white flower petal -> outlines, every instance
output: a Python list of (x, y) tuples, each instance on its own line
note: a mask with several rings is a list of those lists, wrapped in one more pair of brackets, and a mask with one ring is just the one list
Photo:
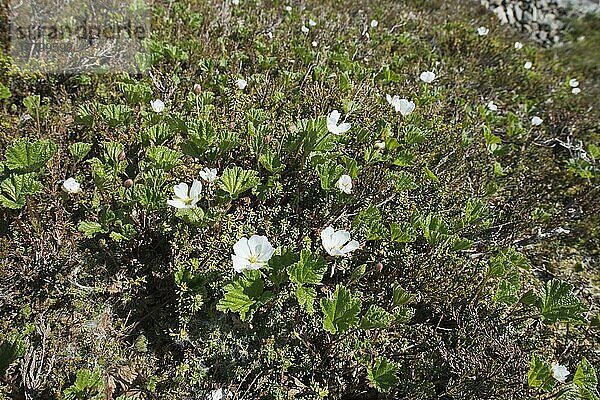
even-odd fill
[(246, 269), (248, 269), (250, 265), (247, 259), (240, 257), (236, 255), (232, 255), (232, 259), (234, 270), (239, 273)]
[(360, 245), (358, 241), (354, 240), (350, 240), (341, 250), (341, 251), (343, 254), (347, 254), (359, 248)]
[(235, 255), (247, 259), (249, 259), (252, 255), (253, 254), (249, 246), (248, 239), (244, 237), (242, 237), (234, 244), (233, 248)]
[(197, 199), (200, 194), (202, 190), (202, 184), (200, 181), (196, 180), (194, 180), (192, 184), (192, 186), (189, 193), (189, 196)]
[(186, 204), (182, 201), (179, 199), (173, 199), (171, 200), (167, 200), (167, 204), (176, 208), (181, 209), (188, 208)]
[(179, 184), (174, 186), (174, 192), (176, 196), (180, 199), (186, 199), (188, 196), (188, 187), (187, 183), (181, 183)]

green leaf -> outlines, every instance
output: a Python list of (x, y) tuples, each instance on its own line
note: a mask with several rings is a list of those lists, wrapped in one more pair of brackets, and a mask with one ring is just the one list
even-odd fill
[(402, 243), (408, 243), (416, 241), (416, 230), (411, 224), (407, 222), (399, 223), (391, 223), (389, 228), (390, 238), (393, 242)]
[(545, 392), (550, 392), (554, 386), (555, 382), (554, 378), (552, 376), (550, 365), (541, 358), (533, 353), (529, 363), (528, 380), (528, 385), (533, 388), (541, 390)]
[(129, 123), (132, 112), (131, 108), (125, 105), (118, 104), (114, 104), (104, 105), (101, 104), (97, 106), (104, 121), (108, 126), (112, 128), (121, 127), (123, 128)]
[(102, 233), (108, 233), (108, 230), (101, 224), (96, 222), (88, 221), (81, 221), (78, 226), (78, 230), (84, 234), (88, 238), (92, 238), (96, 235)]
[(578, 388), (582, 400), (598, 400), (600, 396), (597, 390), (598, 379), (594, 367), (588, 362), (586, 358), (582, 358), (573, 378), (573, 382)]
[(388, 236), (388, 233), (386, 228), (381, 221), (381, 215), (376, 206), (370, 205), (368, 208), (358, 213), (352, 222), (353, 228), (360, 232), (360, 234), (364, 236), (367, 241), (372, 240), (378, 240)]
[(349, 291), (343, 285), (337, 285), (333, 299), (321, 298), (320, 305), (324, 316), (323, 325), (324, 329), (334, 334), (340, 332), (347, 331), (350, 327), (357, 326), (359, 321), (358, 316), (361, 306), (361, 299), (352, 297)]
[(571, 382), (563, 385), (559, 391), (557, 395), (556, 400), (583, 400), (583, 399), (577, 386)]
[(287, 269), (295, 263), (299, 261), (299, 256), (294, 252), (287, 248), (281, 249), (281, 254), (275, 254), (269, 261), (269, 265), (270, 269), (268, 279), (273, 283), (277, 285), (281, 285), (283, 283), (288, 281), (288, 274)]
[(502, 277), (514, 270), (522, 269), (529, 270), (530, 268), (530, 262), (524, 255), (512, 248), (507, 248), (491, 259), (490, 260), (487, 272), (489, 277)]
[(8, 87), (7, 88), (4, 84), (0, 83), (0, 100), (9, 98), (11, 95), (11, 93)]
[(413, 189), (415, 189), (417, 186), (415, 182), (415, 178), (412, 174), (402, 171), (398, 172), (388, 172), (388, 180), (392, 182), (396, 192), (401, 192)]
[(171, 170), (173, 168), (178, 165), (180, 161), (180, 157), (179, 153), (168, 148), (163, 146), (158, 146), (148, 149), (148, 160), (152, 163), (153, 167), (167, 171)]
[(22, 208), (25, 204), (27, 194), (28, 195), (34, 194), (42, 189), (42, 184), (34, 179), (34, 173), (11, 175), (0, 183), (0, 205), (8, 208), (15, 209)]
[(324, 190), (329, 191), (335, 188), (335, 185), (341, 176), (344, 172), (344, 167), (332, 161), (327, 161), (324, 163), (319, 164), (316, 166), (316, 170), (320, 178), (321, 186)]
[(260, 182), (256, 171), (250, 170), (244, 170), (239, 167), (235, 166), (233, 167), (229, 167), (224, 170), (219, 182), (221, 188), (230, 195), (231, 198), (237, 198), (242, 193), (257, 186)]
[(444, 220), (439, 216), (433, 214), (429, 214), (426, 218), (421, 218), (420, 222), (421, 228), (426, 239), (431, 246), (435, 247), (445, 243), (451, 239), (451, 235), (448, 227)]
[(64, 390), (63, 395), (66, 400), (84, 399), (89, 400), (99, 400), (103, 398), (103, 391), (105, 387), (100, 370), (91, 371), (86, 369), (81, 369), (77, 371), (75, 383), (68, 388)]
[(411, 308), (404, 305), (405, 306), (400, 306), (394, 313), (395, 322), (400, 324), (407, 323), (413, 318), (415, 311)]
[(321, 256), (314, 254), (309, 250), (306, 249), (301, 251), (300, 260), (287, 268), (288, 275), (291, 281), (300, 284), (319, 284), (321, 281), (327, 269), (326, 261)]
[(578, 299), (573, 293), (573, 286), (568, 283), (554, 279), (547, 282), (540, 295), (540, 312), (545, 323), (550, 324), (559, 321), (579, 323), (586, 322), (581, 314), (585, 309)]
[(199, 159), (204, 158), (208, 149), (215, 141), (217, 134), (212, 125), (207, 121), (201, 120), (197, 121), (187, 123), (188, 136), (188, 140), (187, 140), (181, 144), (182, 151), (186, 154)]
[(379, 358), (372, 367), (367, 368), (368, 378), (372, 386), (381, 392), (387, 392), (400, 383), (397, 375), (398, 369), (396, 364), (388, 361), (384, 358)]
[(259, 156), (259, 161), (262, 166), (268, 171), (272, 174), (278, 174), (282, 172), (285, 168), (285, 164), (282, 164), (280, 160), (279, 155), (275, 152), (268, 148), (264, 148)]
[(31, 142), (26, 138), (21, 138), (15, 142), (6, 149), (6, 166), (11, 170), (23, 173), (37, 171), (44, 166), (47, 161), (53, 156), (57, 149), (57, 145), (50, 140), (42, 140)]
[(68, 147), (69, 151), (69, 152), (74, 159), (78, 162), (84, 159), (91, 149), (92, 148), (92, 144), (81, 142), (77, 142), (72, 144)]
[(273, 297), (272, 293), (268, 291), (264, 291), (264, 283), (260, 277), (260, 273), (256, 271), (251, 271), (242, 276), (236, 278), (229, 284), (224, 287), (225, 292), (224, 296), (217, 305), (217, 310), (225, 312), (230, 311), (239, 313), (242, 320), (247, 321), (257, 309), (268, 301)]
[(19, 358), (24, 355), (25, 351), (25, 346), (21, 339), (14, 337), (3, 341), (0, 347), (0, 377), (4, 376), (6, 371), (11, 364)]
[(394, 320), (394, 316), (381, 307), (375, 305), (371, 305), (367, 312), (362, 318), (360, 322), (360, 328), (363, 329), (385, 328), (389, 327), (393, 320)]
[(500, 281), (495, 294), (493, 300), (498, 302), (510, 305), (514, 304), (519, 301), (520, 298), (518, 293), (521, 287), (519, 274), (517, 270), (513, 270), (512, 272), (507, 275), (507, 277)]
[(314, 302), (316, 298), (316, 290), (311, 287), (307, 287), (300, 285), (295, 289), (295, 294), (301, 307), (305, 310), (311, 315), (314, 311)]
[(399, 307), (414, 301), (416, 296), (403, 288), (399, 284), (393, 288), (393, 302), (394, 306)]

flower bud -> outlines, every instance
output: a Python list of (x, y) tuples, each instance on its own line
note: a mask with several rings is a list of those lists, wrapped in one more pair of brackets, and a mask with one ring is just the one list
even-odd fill
[(126, 188), (130, 188), (132, 187), (134, 183), (132, 179), (128, 179), (123, 182), (123, 186)]
[(123, 151), (121, 151), (118, 156), (118, 160), (120, 161), (124, 161), (126, 157), (126, 153)]
[(381, 262), (377, 262), (375, 266), (375, 267), (377, 271), (377, 272), (381, 272), (383, 268), (383, 264)]
[(200, 84), (196, 83), (197, 84), (194, 84), (193, 90), (195, 94), (200, 94), (202, 90), (202, 88)]

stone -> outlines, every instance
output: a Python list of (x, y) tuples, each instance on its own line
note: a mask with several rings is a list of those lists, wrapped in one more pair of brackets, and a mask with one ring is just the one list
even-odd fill
[(515, 4), (514, 11), (515, 17), (517, 21), (522, 21), (523, 17), (523, 10), (519, 4)]
[(516, 19), (514, 15), (513, 10), (512, 8), (508, 7), (506, 10), (506, 15), (509, 24), (514, 25), (516, 21)]
[(507, 18), (506, 12), (504, 11), (503, 7), (496, 7), (493, 11), (496, 15), (502, 24), (506, 24), (510, 21)]

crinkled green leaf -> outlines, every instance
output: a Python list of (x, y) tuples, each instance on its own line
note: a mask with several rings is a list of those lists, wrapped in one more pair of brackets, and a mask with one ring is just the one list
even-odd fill
[(6, 161), (5, 165), (11, 170), (23, 173), (37, 171), (44, 166), (47, 161), (53, 156), (57, 149), (57, 145), (52, 140), (40, 140), (31, 142), (26, 138), (21, 138), (15, 142), (6, 149)]
[(300, 285), (295, 289), (295, 294), (301, 307), (305, 310), (310, 314), (314, 313), (314, 302), (316, 298), (316, 290), (313, 288)]
[(102, 233), (107, 233), (108, 231), (103, 225), (97, 222), (89, 221), (81, 221), (78, 226), (78, 230), (84, 234), (88, 238), (92, 238), (96, 235)]
[(582, 400), (598, 400), (600, 397), (597, 390), (598, 380), (594, 367), (588, 362), (586, 358), (583, 357), (573, 377), (573, 382), (578, 388)]
[(344, 173), (344, 167), (334, 162), (330, 161), (325, 161), (327, 162), (316, 165), (316, 170), (319, 176), (322, 188), (327, 191), (334, 189), (336, 184), (339, 179)]
[(543, 321), (548, 324), (560, 321), (568, 322), (585, 323), (582, 313), (585, 309), (577, 297), (573, 293), (573, 287), (571, 284), (555, 279), (547, 282), (540, 294), (540, 311)]
[(394, 306), (400, 307), (413, 301), (416, 296), (403, 288), (399, 284), (393, 288), (393, 302)]
[(0, 346), (0, 377), (4, 376), (5, 373), (9, 366), (20, 357), (24, 355), (25, 350), (25, 346), (23, 342), (19, 337), (13, 337), (8, 339), (4, 340)]
[(8, 87), (7, 88), (4, 84), (0, 83), (0, 100), (9, 98), (11, 95), (11, 93)]
[(388, 328), (390, 325), (394, 319), (394, 316), (381, 307), (375, 305), (371, 305), (369, 309), (361, 319), (360, 324), (360, 329)]
[(487, 274), (491, 277), (501, 277), (514, 270), (522, 269), (529, 270), (530, 268), (530, 262), (524, 255), (512, 248), (507, 248), (494, 257), (490, 259)]
[(555, 380), (552, 376), (550, 365), (547, 363), (540, 357), (533, 353), (529, 363), (529, 369), (527, 377), (529, 386), (546, 392), (550, 392), (554, 386)]
[(168, 148), (163, 146), (156, 146), (149, 149), (147, 157), (155, 168), (162, 169), (166, 171), (170, 170), (179, 164), (180, 160), (180, 155), (179, 153)]
[(358, 316), (361, 306), (361, 299), (352, 297), (350, 292), (342, 285), (337, 285), (336, 290), (332, 299), (322, 298), (320, 303), (322, 311), (324, 315), (323, 324), (324, 329), (331, 333), (335, 333), (347, 331), (350, 327), (357, 326), (359, 321)]
[(407, 222), (399, 223), (391, 223), (389, 228), (390, 238), (393, 242), (403, 243), (407, 243), (414, 242), (417, 236), (415, 228), (411, 224)]
[(520, 280), (519, 272), (515, 270), (510, 273), (503, 279), (499, 283), (494, 296), (492, 300), (502, 303), (510, 305), (515, 304), (519, 299), (519, 291), (521, 287)]
[(264, 283), (260, 277), (260, 274), (252, 273), (256, 271), (251, 271), (246, 275), (238, 276), (229, 284), (224, 287), (225, 293), (224, 297), (217, 303), (217, 310), (225, 312), (228, 311), (239, 313), (242, 320), (248, 320), (257, 309), (268, 301), (274, 296), (270, 291), (264, 291)]
[(389, 391), (399, 383), (399, 380), (397, 376), (398, 369), (397, 365), (383, 358), (378, 358), (372, 367), (367, 367), (367, 374), (371, 385), (379, 391), (384, 393)]
[(301, 251), (300, 260), (287, 268), (288, 274), (291, 281), (300, 284), (316, 284), (320, 283), (327, 269), (326, 261), (321, 256), (314, 254), (309, 250), (306, 249)]
[(229, 194), (231, 198), (237, 198), (242, 193), (257, 186), (260, 182), (256, 171), (250, 170), (245, 170), (239, 167), (236, 166), (225, 169), (219, 181), (219, 184), (222, 190)]
[(91, 149), (92, 148), (92, 144), (81, 142), (77, 142), (72, 144), (68, 148), (71, 155), (76, 161), (80, 161), (84, 159)]
[(412, 174), (402, 171), (397, 172), (388, 172), (388, 180), (392, 182), (394, 188), (397, 192), (401, 192), (413, 189), (415, 189), (417, 186), (415, 182), (415, 178)]
[(15, 209), (22, 208), (25, 204), (26, 196), (36, 193), (42, 189), (42, 184), (35, 179), (34, 180), (35, 173), (29, 173), (27, 174), (18, 174), (10, 175), (8, 178), (4, 179), (0, 185), (0, 205), (8, 208)]
[(352, 223), (353, 228), (368, 240), (379, 240), (388, 236), (388, 232), (385, 226), (383, 225), (381, 215), (376, 206), (371, 205), (357, 214)]

